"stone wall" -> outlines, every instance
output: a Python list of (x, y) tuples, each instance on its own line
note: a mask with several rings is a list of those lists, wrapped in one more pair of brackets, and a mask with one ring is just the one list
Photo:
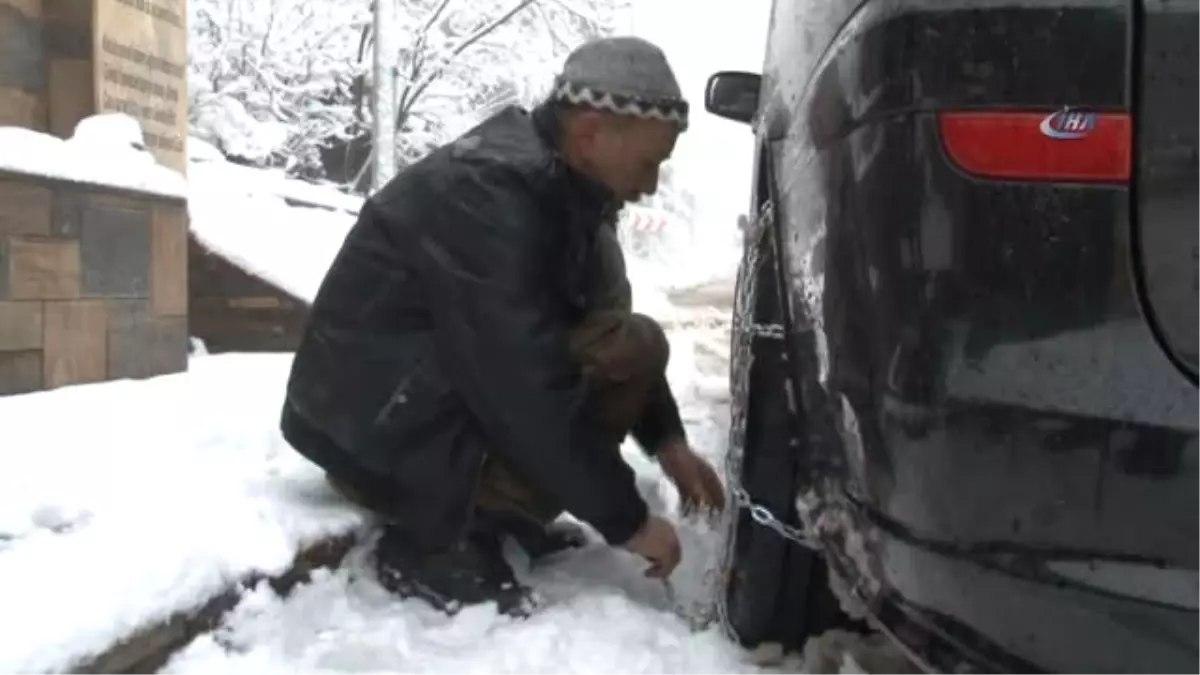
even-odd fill
[(143, 130), (147, 149), (165, 166), (186, 173), (186, 142), (188, 122), (186, 0), (0, 0), (0, 126), (14, 126), (47, 132), (64, 139), (71, 136), (78, 121), (96, 113), (123, 112), (137, 119)]
[(309, 313), (308, 303), (244, 269), (227, 258), (209, 249), (193, 235), (189, 235), (188, 249), (189, 267), (189, 301), (190, 335), (201, 340), (210, 353), (231, 352), (291, 352), (296, 350)]
[(139, 378), (186, 369), (188, 328), (187, 261), (187, 209), (182, 200), (0, 171), (0, 394), (22, 393), (67, 385), (123, 378)]

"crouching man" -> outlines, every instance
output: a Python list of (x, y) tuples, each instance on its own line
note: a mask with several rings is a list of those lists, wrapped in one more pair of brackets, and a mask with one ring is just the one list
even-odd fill
[(650, 561), (649, 574), (667, 576), (680, 561), (680, 544), (670, 523), (648, 512), (618, 448), (629, 433), (660, 462), (689, 505), (722, 509), (725, 495), (712, 467), (690, 449), (665, 373), (669, 346), (660, 325), (631, 311), (629, 284), (614, 230), (617, 212), (624, 203), (655, 192), (660, 168), (687, 122), (687, 104), (661, 50), (637, 38), (608, 38), (584, 44), (569, 56), (550, 99), (532, 112), (510, 106), (400, 173), (366, 203), (319, 290), (288, 383), (281, 427), (293, 448), (324, 469), (334, 485), (353, 500), (382, 515), (386, 524), (375, 555), (380, 581), (401, 596), (422, 598), (443, 609), (495, 600), (502, 612), (519, 615), (529, 610), (528, 594), (500, 553), (503, 537), (511, 537), (536, 558), (578, 543), (576, 534), (552, 526), (563, 510), (592, 525), (610, 545), (622, 546)]

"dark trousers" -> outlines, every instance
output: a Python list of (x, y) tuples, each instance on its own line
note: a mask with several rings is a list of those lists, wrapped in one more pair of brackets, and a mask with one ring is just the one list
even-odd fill
[[(622, 310), (594, 312), (568, 332), (570, 354), (581, 369), (588, 391), (589, 412), (600, 421), (615, 454), (631, 430), (640, 420), (657, 383), (665, 372), (669, 356), (669, 346), (664, 332), (657, 322), (646, 316)], [(563, 510), (527, 483), (497, 453), (489, 453), (485, 459), (475, 499), (475, 506), (499, 516), (513, 516), (543, 524), (557, 517)], [(367, 486), (379, 480), (339, 480), (329, 475), (329, 482), (346, 497), (364, 507), (387, 515), (387, 510), (370, 499), (367, 490), (355, 489), (352, 484)]]
[[(599, 420), (615, 454), (631, 430), (640, 420), (656, 384), (665, 372), (669, 356), (667, 337), (658, 323), (647, 316), (620, 310), (595, 312), (570, 331), (568, 337), (571, 356), (580, 366), (588, 392), (589, 413)], [(563, 509), (528, 484), (499, 455), (491, 454), (485, 460), (482, 477), (476, 495), (476, 505), (480, 508), (543, 523), (551, 522)]]

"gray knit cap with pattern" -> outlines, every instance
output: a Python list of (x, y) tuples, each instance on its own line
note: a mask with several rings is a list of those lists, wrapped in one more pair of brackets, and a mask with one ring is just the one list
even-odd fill
[(680, 87), (663, 51), (653, 43), (637, 37), (626, 36), (594, 39), (579, 46), (567, 57), (561, 74), (556, 78), (552, 99), (580, 106), (644, 118), (656, 118), (675, 123), (682, 131), (688, 127), (688, 104), (683, 98)]

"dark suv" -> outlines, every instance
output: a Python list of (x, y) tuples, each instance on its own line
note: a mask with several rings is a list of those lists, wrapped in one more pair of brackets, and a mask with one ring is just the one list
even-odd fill
[(728, 625), (744, 643), (802, 644), (807, 637), (853, 617), (889, 634), (921, 669), (951, 671), (1198, 672), (1198, 549), (1197, 236), (1198, 20), (1196, 0), (774, 0), (763, 75), (728, 71), (711, 76), (705, 96), (708, 112), (752, 125), (757, 142), (753, 204), (734, 312), (731, 480), (745, 489), (732, 534), (731, 573), (724, 593)]

